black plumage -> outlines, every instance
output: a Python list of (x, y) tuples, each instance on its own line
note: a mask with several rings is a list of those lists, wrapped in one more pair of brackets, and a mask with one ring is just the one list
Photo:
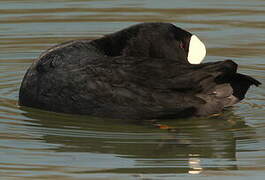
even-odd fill
[(135, 119), (172, 118), (208, 115), (222, 111), (224, 107), (230, 106), (243, 99), (248, 89), (252, 84), (257, 86), (261, 83), (249, 76), (237, 73), (237, 64), (230, 60), (194, 65), (188, 63), (187, 59), (189, 40), (192, 34), (171, 24), (165, 23), (142, 23), (92, 41), (86, 40), (71, 41), (54, 47), (42, 54), (29, 68), (24, 78), (20, 89), (19, 98), (20, 105), (34, 107), (57, 112), (92, 115), (102, 117)]

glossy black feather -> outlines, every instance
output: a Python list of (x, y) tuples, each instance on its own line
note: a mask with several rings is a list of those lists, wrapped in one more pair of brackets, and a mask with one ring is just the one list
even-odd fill
[(258, 81), (251, 77), (237, 73), (237, 64), (230, 60), (194, 65), (187, 63), (187, 48), (180, 48), (180, 44), (188, 45), (191, 34), (170, 24), (164, 23), (143, 23), (93, 41), (83, 40), (72, 41), (54, 47), (45, 52), (35, 61), (26, 73), (20, 88), (19, 99), (20, 105), (34, 107), (57, 112), (80, 114), (86, 114), (96, 116), (116, 118), (145, 119), (160, 118), (173, 118), (208, 115), (222, 111), (224, 107), (230, 106), (244, 98), (246, 92), (251, 85), (260, 85)]

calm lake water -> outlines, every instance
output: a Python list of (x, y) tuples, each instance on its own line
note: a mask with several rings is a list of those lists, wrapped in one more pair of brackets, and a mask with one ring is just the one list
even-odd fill
[(21, 108), (17, 106), (19, 88), (25, 71), (39, 54), (51, 46), (64, 41), (83, 38), (94, 39), (136, 23), (154, 21), (171, 22), (196, 34), (206, 43), (208, 50), (206, 61), (215, 61), (229, 58), (240, 64), (240, 72), (249, 74), (265, 84), (265, 0), (225, 0), (221, 1), (203, 0), (188, 0), (180, 2), (172, 0), (163, 1), (159, 0), (59, 0), (55, 1), (25, 0), (0, 0), (0, 176), (0, 180), (17, 179), (60, 179), (64, 180), (75, 179), (94, 179), (99, 180), (116, 179), (156, 179), (240, 179), (265, 179), (265, 85), (258, 88), (251, 88), (245, 100), (216, 117), (185, 119), (159, 122), (174, 127), (174, 132), (152, 126), (150, 122), (140, 122), (100, 119), (83, 116), (78, 116), (59, 114), (26, 108)]

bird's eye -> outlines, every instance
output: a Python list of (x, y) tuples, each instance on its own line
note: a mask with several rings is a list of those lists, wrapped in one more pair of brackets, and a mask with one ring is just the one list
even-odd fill
[(184, 49), (184, 45), (181, 41), (179, 47), (180, 45), (180, 48)]

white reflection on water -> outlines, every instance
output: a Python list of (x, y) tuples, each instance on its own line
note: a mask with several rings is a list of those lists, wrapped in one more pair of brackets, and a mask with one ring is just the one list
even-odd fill
[(199, 174), (203, 171), (203, 167), (202, 169), (200, 162), (201, 164), (201, 161), (199, 157), (198, 158), (199, 154), (189, 154), (189, 166), (191, 170), (188, 171), (189, 174)]

